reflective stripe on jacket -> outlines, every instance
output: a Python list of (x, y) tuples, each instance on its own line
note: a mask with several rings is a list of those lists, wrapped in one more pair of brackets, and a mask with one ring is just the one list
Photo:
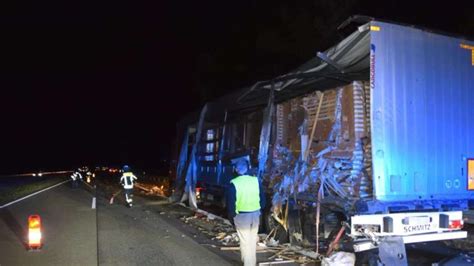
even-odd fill
[(71, 176), (72, 180), (75, 181), (77, 179), (81, 179), (82, 181), (82, 175), (78, 172), (74, 172)]
[(132, 172), (124, 172), (120, 180), (123, 184), (123, 186), (125, 189), (129, 189), (133, 188), (133, 183), (137, 178), (138, 177), (134, 176)]

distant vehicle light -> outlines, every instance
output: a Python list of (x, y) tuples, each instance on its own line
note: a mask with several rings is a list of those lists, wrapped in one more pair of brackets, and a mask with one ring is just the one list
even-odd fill
[(40, 178), (43, 174), (42, 173), (38, 173), (38, 175)]
[(31, 175), (35, 177), (36, 175), (36, 173), (34, 173)]

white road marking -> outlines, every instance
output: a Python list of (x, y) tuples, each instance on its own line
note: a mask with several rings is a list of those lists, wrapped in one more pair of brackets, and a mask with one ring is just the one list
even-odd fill
[(92, 209), (96, 209), (96, 197), (93, 197), (92, 202)]
[(0, 205), (0, 209), (6, 207), (23, 200), (38, 194), (53, 188), (63, 184), (72, 180), (67, 180), (65, 181), (64, 181), (52, 186), (41, 190), (33, 193), (31, 194), (16, 200), (5, 204), (1, 206)]

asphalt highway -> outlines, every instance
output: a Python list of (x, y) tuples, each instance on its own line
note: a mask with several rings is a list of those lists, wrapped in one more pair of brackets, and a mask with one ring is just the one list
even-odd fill
[[(48, 190), (4, 208), (0, 210), (0, 265), (97, 265), (97, 241), (96, 210), (92, 208), (92, 196), (88, 191), (81, 189), (70, 189), (69, 182), (52, 189)], [(43, 247), (38, 251), (29, 251), (26, 246), (27, 240), (27, 221), (30, 214), (39, 214), (42, 220)]]
[(97, 203), (98, 219), (99, 265), (217, 265), (231, 265), (228, 261), (212, 252), (203, 246), (197, 243), (194, 239), (184, 232), (180, 230), (171, 222), (158, 213), (150, 211), (146, 208), (146, 204), (151, 203), (140, 197), (134, 197), (134, 206), (131, 208), (126, 208), (123, 196), (120, 193), (115, 199), (112, 205), (108, 199), (100, 197)]
[[(118, 195), (114, 204), (110, 204), (109, 199), (97, 196), (95, 210), (92, 205), (95, 193), (84, 186), (78, 189), (72, 189), (69, 182), (13, 204), (0, 210), (0, 265), (182, 265), (230, 265), (229, 261), (222, 257), (217, 255), (195, 241), (157, 213), (150, 212), (140, 206), (148, 204), (142, 199), (135, 197), (135, 204), (133, 208), (124, 207), (122, 195)], [(29, 251), (26, 245), (27, 227), (27, 219), (30, 214), (39, 214), (42, 220), (43, 246), (39, 251)]]

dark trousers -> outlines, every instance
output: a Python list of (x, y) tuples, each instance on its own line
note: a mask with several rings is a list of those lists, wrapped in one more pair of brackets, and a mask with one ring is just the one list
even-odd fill
[(128, 204), (132, 203), (133, 199), (132, 201), (132, 197), (133, 189), (131, 188), (127, 189), (125, 189), (125, 195), (126, 201)]

